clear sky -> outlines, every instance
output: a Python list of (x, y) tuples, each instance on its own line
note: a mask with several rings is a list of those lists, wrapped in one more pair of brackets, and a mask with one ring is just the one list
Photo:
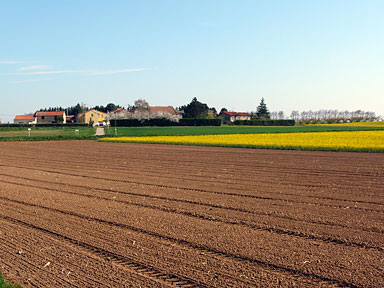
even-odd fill
[(12, 121), (14, 115), (32, 112), (40, 108), (52, 106), (71, 106), (82, 102), (89, 106), (104, 105), (111, 102), (125, 106), (140, 98), (146, 99), (150, 105), (169, 105), (178, 106), (189, 103), (193, 97), (219, 110), (223, 107), (236, 111), (254, 111), (263, 96), (270, 111), (312, 110), (325, 109), (353, 110), (362, 109), (384, 115), (384, 0), (352, 0), (232, 0), (120, 0), (45, 0), (1, 0), (0, 8), (0, 118), (3, 122)]

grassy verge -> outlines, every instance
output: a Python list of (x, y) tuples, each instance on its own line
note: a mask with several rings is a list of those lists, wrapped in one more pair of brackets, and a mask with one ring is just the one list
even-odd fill
[(6, 283), (5, 282), (1, 274), (0, 275), (0, 288), (20, 288), (20, 286), (8, 284)]
[(44, 141), (65, 140), (95, 140), (99, 137), (93, 136), (81, 136), (69, 135), (51, 135), (49, 136), (38, 136), (30, 137), (26, 136), (8, 137), (0, 137), (0, 142), (23, 141)]
[[(310, 132), (319, 132), (342, 131), (359, 131), (380, 130), (384, 130), (384, 127), (360, 127), (338, 126), (297, 126), (285, 127), (269, 126), (271, 127), (263, 126), (226, 126), (214, 127), (208, 126), (210, 127), (117, 127), (117, 137), (132, 136), (132, 137), (147, 136), (175, 136), (198, 135), (209, 135), (232, 134), (248, 134), (271, 133), (287, 133)], [(115, 131), (113, 126), (105, 129), (106, 136), (114, 136)]]
[(28, 136), (29, 132), (26, 127), (10, 127), (12, 129), (7, 130), (8, 127), (3, 127), (0, 131), (0, 141), (34, 141), (57, 140), (73, 140), (96, 139), (95, 135), (95, 128), (89, 127), (59, 127), (61, 128), (53, 127), (32, 127), (30, 132), (32, 136)]

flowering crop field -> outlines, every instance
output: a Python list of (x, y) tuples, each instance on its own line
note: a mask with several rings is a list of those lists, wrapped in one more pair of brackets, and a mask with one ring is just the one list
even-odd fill
[[(295, 126), (243, 126), (239, 125), (223, 126), (187, 126), (165, 127), (117, 127), (117, 137), (156, 136), (179, 136), (202, 135), (231, 134), (248, 134), (271, 133), (289, 133), (312, 132), (322, 132), (345, 131), (357, 131), (380, 130), (384, 130), (384, 123), (380, 126), (363, 126), (365, 127), (357, 126), (342, 126), (338, 124), (328, 125), (317, 125)], [(104, 130), (107, 138), (109, 136), (114, 136), (115, 132), (112, 126)]]
[(178, 144), (191, 145), (216, 146), (255, 148), (285, 149), (308, 150), (321, 150), (344, 151), (377, 152), (384, 152), (384, 131), (347, 131), (349, 132), (295, 133), (279, 133), (257, 134), (239, 134), (217, 135), (178, 136), (162, 136), (140, 137), (126, 137), (104, 138), (100, 141), (136, 142), (143, 143)]

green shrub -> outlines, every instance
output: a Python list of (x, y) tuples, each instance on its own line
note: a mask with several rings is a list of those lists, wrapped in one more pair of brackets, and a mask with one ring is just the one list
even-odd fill
[(235, 125), (243, 125), (262, 126), (294, 126), (295, 124), (295, 120), (237, 120), (232, 124)]

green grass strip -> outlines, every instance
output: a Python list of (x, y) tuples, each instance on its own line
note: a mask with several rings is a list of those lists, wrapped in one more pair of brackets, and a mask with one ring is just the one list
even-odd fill
[[(117, 137), (130, 136), (134, 137), (149, 136), (179, 136), (202, 135), (238, 134), (248, 134), (271, 133), (286, 133), (309, 132), (324, 132), (347, 131), (369, 131), (384, 130), (384, 127), (359, 127), (327, 126), (292, 126), (288, 127), (276, 126), (229, 126), (213, 127), (210, 126), (206, 127), (117, 127)], [(115, 132), (114, 127), (105, 128), (105, 137), (114, 136)]]

